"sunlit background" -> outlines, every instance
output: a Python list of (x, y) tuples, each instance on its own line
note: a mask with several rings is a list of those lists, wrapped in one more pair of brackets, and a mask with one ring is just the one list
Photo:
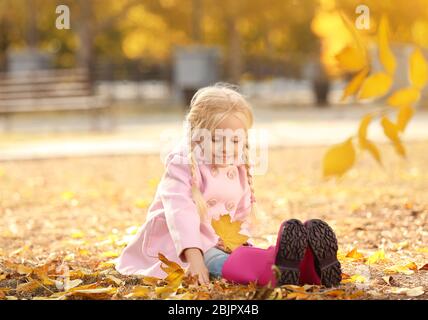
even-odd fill
[[(176, 123), (181, 119), (191, 97), (198, 88), (220, 81), (225, 81), (240, 85), (241, 91), (252, 101), (258, 119), (268, 122), (280, 119), (334, 119), (343, 115), (342, 111), (335, 112), (334, 107), (340, 104), (343, 88), (353, 74), (337, 64), (337, 55), (354, 41), (343, 19), (345, 15), (353, 24), (361, 14), (357, 12), (360, 1), (344, 0), (261, 1), (165, 0), (83, 0), (65, 1), (43, 0), (0, 0), (0, 83), (0, 126), (10, 142), (13, 133), (45, 134), (51, 132), (85, 132), (89, 130), (125, 132), (130, 128), (139, 129), (170, 119), (170, 123)], [(407, 77), (406, 60), (411, 46), (428, 47), (428, 8), (424, 0), (397, 1), (367, 1), (363, 4), (368, 7), (367, 28), (357, 31), (368, 49), (374, 70), (379, 65), (375, 44), (380, 15), (389, 17), (391, 45), (398, 62), (396, 82), (400, 86)], [(55, 10), (60, 5), (67, 5), (70, 11), (70, 29), (58, 29), (55, 24), (60, 13)], [(318, 107), (332, 106), (329, 111), (318, 112)], [(285, 135), (286, 140), (292, 143), (296, 138)], [(272, 108), (286, 113), (271, 114)], [(426, 93), (420, 103), (426, 105)], [(355, 111), (358, 118), (361, 108)]]

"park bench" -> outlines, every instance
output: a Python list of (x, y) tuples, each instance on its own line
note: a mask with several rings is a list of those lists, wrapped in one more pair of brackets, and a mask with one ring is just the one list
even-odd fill
[(51, 111), (82, 111), (91, 116), (91, 129), (95, 130), (99, 128), (99, 120), (103, 113), (109, 118), (109, 127), (112, 128), (114, 119), (113, 118), (111, 100), (108, 96), (95, 94), (94, 89), (88, 73), (85, 69), (63, 69), (61, 70), (52, 70), (22, 71), (10, 73), (0, 73), (0, 115), (4, 117), (5, 127), (6, 131), (10, 129), (10, 121), (11, 115), (19, 113), (44, 112)]

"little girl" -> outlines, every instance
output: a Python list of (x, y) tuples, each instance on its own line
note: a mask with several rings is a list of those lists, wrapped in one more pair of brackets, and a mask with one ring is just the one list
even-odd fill
[(253, 123), (252, 109), (242, 95), (227, 85), (218, 84), (200, 89), (191, 100), (190, 110), (186, 118), (189, 131), (187, 139), (178, 145), (166, 158), (166, 169), (157, 190), (154, 201), (149, 208), (146, 221), (134, 238), (121, 253), (116, 268), (121, 274), (136, 274), (163, 278), (166, 274), (161, 268), (161, 262), (158, 258), (158, 252), (187, 269), (187, 273), (197, 276), (199, 283), (208, 283), (211, 277), (222, 277), (229, 281), (244, 284), (254, 281), (260, 285), (279, 286), (285, 284), (321, 284), (327, 286), (339, 285), (341, 278), (340, 264), (336, 257), (338, 247), (335, 232), (322, 220), (310, 220), (304, 224), (295, 219), (284, 221), (279, 228), (276, 244), (266, 249), (258, 248), (247, 242), (230, 253), (225, 249), (222, 241), (211, 226), (211, 219), (219, 219), (220, 215), (229, 214), (232, 218), (243, 222), (241, 233), (250, 236), (247, 226), (254, 226), (256, 214), (255, 199), (249, 157), (248, 131)]

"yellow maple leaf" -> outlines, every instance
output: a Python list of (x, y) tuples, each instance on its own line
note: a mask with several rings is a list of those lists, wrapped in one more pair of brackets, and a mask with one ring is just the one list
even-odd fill
[(341, 176), (352, 167), (355, 161), (356, 154), (355, 153), (354, 147), (352, 142), (352, 138), (348, 138), (345, 142), (338, 144), (332, 146), (327, 152), (324, 157), (323, 162), (323, 173), (324, 177), (335, 176)]
[(223, 215), (217, 220), (213, 219), (211, 223), (213, 228), (218, 236), (223, 240), (224, 246), (228, 249), (233, 250), (243, 244), (248, 240), (248, 236), (244, 235), (240, 233), (242, 221), (231, 221), (231, 216), (227, 214), (228, 215)]

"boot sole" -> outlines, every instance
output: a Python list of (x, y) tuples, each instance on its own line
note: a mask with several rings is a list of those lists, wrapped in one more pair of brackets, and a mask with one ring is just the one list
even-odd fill
[(280, 272), (278, 276), (277, 283), (280, 286), (287, 284), (299, 285), (300, 270), (299, 269), (300, 263), (304, 257), (308, 241), (307, 231), (302, 222), (296, 219), (291, 219), (284, 223), (279, 244), (279, 249), (276, 257), (275, 264), (278, 268)]
[(315, 266), (321, 280), (321, 284), (327, 287), (331, 287), (339, 285), (341, 281), (341, 265), (337, 258), (338, 245), (336, 235), (330, 226), (325, 222), (319, 219), (309, 220), (306, 226), (308, 233), (308, 239), (309, 245), (313, 252), (315, 259)]

